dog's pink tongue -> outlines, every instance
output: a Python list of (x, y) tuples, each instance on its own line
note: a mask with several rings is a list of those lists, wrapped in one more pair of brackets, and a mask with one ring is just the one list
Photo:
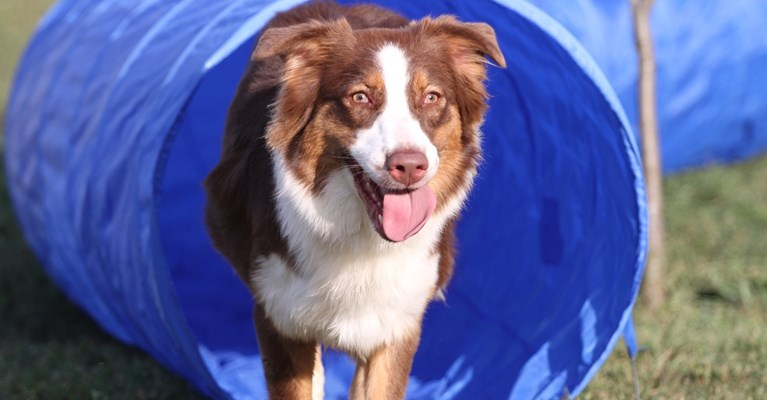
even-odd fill
[(387, 239), (396, 242), (402, 241), (416, 234), (425, 224), (428, 219), (434, 211), (436, 206), (436, 198), (433, 192), (427, 185), (414, 191), (407, 193), (388, 193), (384, 195), (383, 204), (383, 217), (382, 226)]

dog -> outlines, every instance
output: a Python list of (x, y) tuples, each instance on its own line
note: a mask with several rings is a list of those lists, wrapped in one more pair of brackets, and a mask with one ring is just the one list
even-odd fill
[(463, 23), (450, 15), (411, 21), (391, 11), (371, 5), (346, 6), (317, 1), (278, 14), (264, 27), (229, 110), (221, 159), (204, 182), (207, 197), (206, 222), (213, 243), (249, 287), (255, 299), (254, 321), (270, 399), (317, 399), (323, 396), (322, 346), (344, 351), (358, 363), (349, 393), (351, 399), (400, 399), (404, 397), (427, 303), (441, 295), (452, 274), (454, 261), (454, 227), (481, 160), (480, 129), (487, 107), (486, 64), (506, 65), (493, 29), (485, 23)]

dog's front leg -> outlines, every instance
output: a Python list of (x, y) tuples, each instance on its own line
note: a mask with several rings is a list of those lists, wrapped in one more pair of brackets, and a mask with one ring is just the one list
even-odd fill
[(262, 306), (256, 304), (254, 316), (259, 347), (263, 363), (269, 396), (270, 400), (321, 400), (324, 395), (323, 389), (324, 381), (320, 347), (316, 342), (305, 342), (293, 340), (279, 333), (272, 322), (266, 315)]
[(350, 400), (399, 400), (404, 399), (414, 355), (418, 346), (420, 335), (420, 330), (398, 342), (384, 346), (376, 351), (365, 360), (359, 360), (357, 366), (350, 391)]

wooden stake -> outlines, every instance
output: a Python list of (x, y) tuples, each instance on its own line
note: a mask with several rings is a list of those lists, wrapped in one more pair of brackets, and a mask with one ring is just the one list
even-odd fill
[(636, 45), (639, 57), (639, 100), (640, 130), (643, 160), (647, 191), (649, 218), (649, 247), (642, 294), (642, 301), (651, 310), (656, 310), (665, 302), (665, 290), (664, 286), (665, 266), (664, 224), (663, 219), (662, 164), (660, 151), (656, 107), (656, 67), (650, 23), (650, 13), (655, 0), (631, 0)]

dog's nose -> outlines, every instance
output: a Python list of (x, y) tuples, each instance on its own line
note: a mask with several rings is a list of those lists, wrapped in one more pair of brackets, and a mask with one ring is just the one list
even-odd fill
[(403, 184), (407, 187), (420, 181), (426, 174), (429, 165), (428, 160), (423, 153), (416, 151), (398, 151), (391, 154), (386, 158), (385, 167), (390, 175), (394, 180)]

